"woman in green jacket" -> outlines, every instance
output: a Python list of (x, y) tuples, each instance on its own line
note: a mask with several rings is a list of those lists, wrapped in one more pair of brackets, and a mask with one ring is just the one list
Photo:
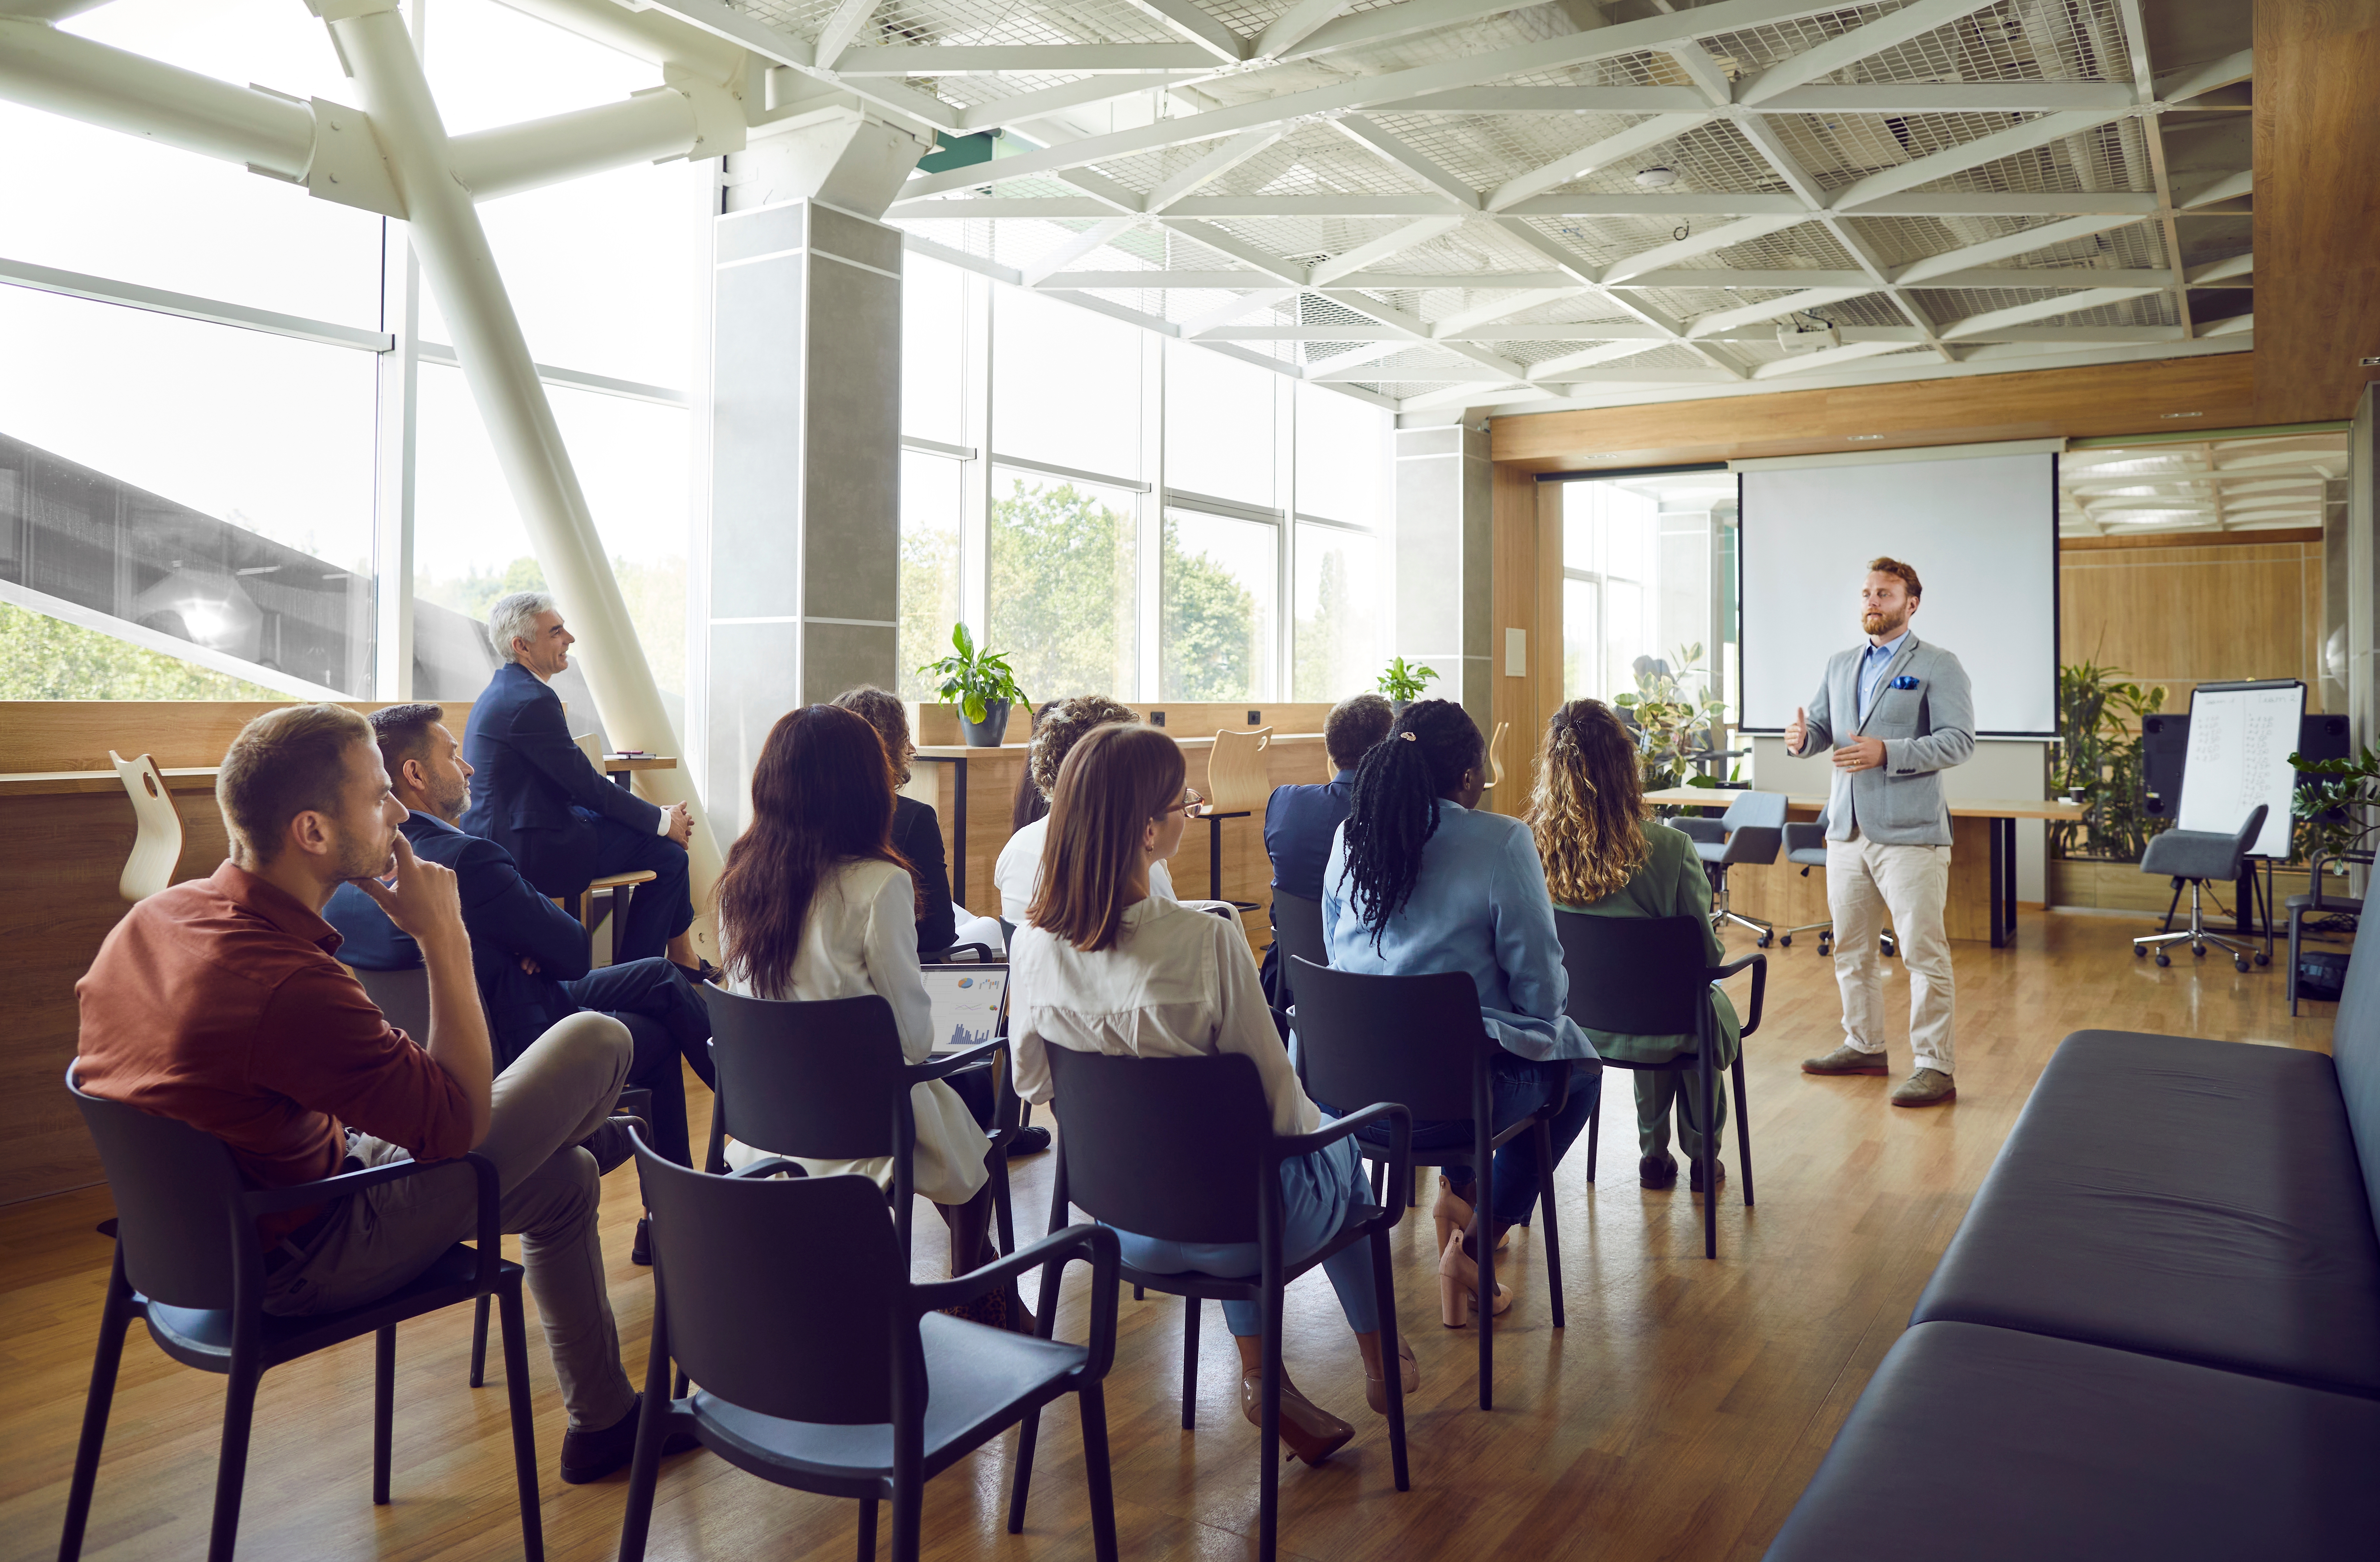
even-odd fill
[[(1647, 817), (1635, 744), (1615, 713), (1599, 700), (1581, 699), (1565, 704), (1549, 720), (1527, 819), (1545, 868), (1549, 892), (1558, 909), (1597, 915), (1653, 918), (1691, 915), (1703, 926), (1709, 965), (1722, 964), (1725, 953), (1710, 926), (1711, 889), (1690, 837)], [(1679, 1141), (1691, 1164), (1693, 1191), (1701, 1192), (1702, 1126), (1691, 1072), (1635, 1072), (1642, 1187), (1660, 1190), (1675, 1185), (1678, 1166), (1667, 1148), (1673, 1102)], [(1695, 1048), (1695, 1035), (1629, 1035), (1587, 1031), (1601, 1058), (1636, 1063), (1660, 1063)], [(1713, 986), (1710, 995), (1718, 1043), (1712, 1068), (1722, 1072), (1737, 1059), (1742, 1023), (1726, 993)], [(1717, 1132), (1726, 1118), (1724, 1089), (1716, 1094)], [(1714, 1141), (1711, 1158), (1721, 1181), (1725, 1174)]]

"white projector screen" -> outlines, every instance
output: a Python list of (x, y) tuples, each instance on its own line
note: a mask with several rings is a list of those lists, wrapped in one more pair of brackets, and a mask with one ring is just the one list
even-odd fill
[(2036, 452), (1976, 457), (1750, 469), (1741, 473), (1739, 569), (1744, 730), (1778, 733), (1818, 689), (1828, 656), (1862, 642), (1858, 595), (1869, 559), (1888, 554), (1912, 564), (1925, 587), (1911, 627), (1920, 639), (1956, 653), (1972, 682), (1978, 735), (2041, 737), (2056, 736), (2058, 652), (2056, 456)]

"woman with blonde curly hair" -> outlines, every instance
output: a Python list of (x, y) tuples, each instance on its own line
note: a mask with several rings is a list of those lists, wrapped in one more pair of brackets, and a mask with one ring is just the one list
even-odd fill
[[(1614, 712), (1600, 701), (1582, 698), (1562, 706), (1549, 720), (1544, 734), (1543, 760), (1526, 817), (1556, 908), (1595, 915), (1652, 918), (1692, 915), (1704, 926), (1708, 964), (1723, 963), (1723, 949), (1710, 927), (1711, 889), (1690, 837), (1647, 817), (1634, 741)], [(1679, 1141), (1693, 1168), (1694, 1192), (1700, 1189), (1702, 1131), (1694, 1093), (1671, 1072), (1634, 1074), (1641, 1152), (1640, 1185), (1652, 1190), (1674, 1186), (1678, 1168), (1667, 1146), (1673, 1099)], [(1694, 1035), (1643, 1036), (1588, 1031), (1599, 1056), (1629, 1062), (1661, 1063), (1694, 1047)], [(1740, 1046), (1740, 1021), (1726, 993), (1714, 986), (1710, 993), (1719, 1046), (1713, 1067), (1723, 1070), (1733, 1062)], [(1712, 1133), (1724, 1125), (1725, 1097), (1720, 1092)], [(1725, 1180), (1714, 1140), (1711, 1162)]]
[[(1043, 708), (1037, 720), (1026, 766), (1026, 778), (1045, 802), (1055, 798), (1061, 769), (1076, 745), (1092, 731), (1110, 724), (1141, 725), (1140, 715), (1127, 707), (1105, 696), (1088, 695), (1062, 699)], [(1028, 909), (1040, 880), (1044, 844), (1050, 826), (1047, 814), (1017, 827), (996, 858), (993, 878), (1002, 900), (1002, 919), (1020, 928), (1029, 923)], [(1177, 899), (1164, 861), (1150, 865), (1150, 894), (1168, 902)]]

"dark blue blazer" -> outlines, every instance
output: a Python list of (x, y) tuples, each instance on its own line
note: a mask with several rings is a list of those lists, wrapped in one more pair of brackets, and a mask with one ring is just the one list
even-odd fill
[(599, 819), (609, 818), (642, 835), (658, 835), (662, 810), (607, 779), (572, 741), (559, 695), (519, 663), (505, 663), (472, 708), (462, 744), (465, 760), (474, 769), (470, 803), (460, 822), (464, 830), (504, 847), (531, 882), (549, 896), (577, 897), (595, 874)]
[(1263, 835), (1272, 866), (1272, 888), (1319, 902), (1323, 896), (1324, 878), (1335, 833), (1350, 814), (1354, 772), (1340, 769), (1330, 783), (1319, 785), (1282, 785), (1273, 790), (1267, 805)]
[[(589, 975), (589, 961), (587, 935), (576, 917), (562, 910), (527, 880), (504, 848), (417, 811), (399, 826), (419, 856), (455, 871), (464, 920), (471, 939), (475, 978), (485, 1008), (498, 1068), (506, 1066), (550, 1026), (581, 1008), (561, 985)], [(343, 938), (339, 959), (370, 971), (411, 969), (423, 963), (417, 943), (391, 922), (376, 902), (353, 885), (341, 885), (322, 913)], [(518, 964), (522, 955), (534, 960), (540, 969), (532, 975)]]

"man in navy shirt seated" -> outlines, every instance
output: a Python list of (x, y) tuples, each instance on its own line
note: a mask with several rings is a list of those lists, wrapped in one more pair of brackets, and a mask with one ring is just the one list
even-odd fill
[(635, 889), (614, 942), (620, 959), (627, 962), (664, 953), (692, 974), (702, 964), (686, 933), (692, 919), (687, 847), (692, 823), (684, 804), (662, 808), (613, 783), (589, 761), (570, 735), (561, 700), (549, 683), (566, 667), (572, 636), (550, 595), (524, 591), (500, 598), (490, 611), (490, 638), (504, 662), (472, 708), (463, 739), (463, 755), (480, 780), (461, 824), (465, 830), (506, 848), (521, 875), (544, 894), (572, 902), (595, 878), (650, 869), (657, 878)]
[(1354, 770), (1370, 749), (1385, 739), (1394, 720), (1394, 708), (1381, 696), (1366, 693), (1341, 701), (1327, 716), (1324, 732), (1326, 752), (1335, 773), (1328, 784), (1281, 786), (1272, 790), (1265, 814), (1264, 837), (1272, 866), (1272, 889), (1318, 902), (1322, 900), (1324, 874), (1336, 832), (1349, 815)]
[[(561, 909), (525, 878), (505, 848), (456, 829), (469, 795), (472, 773), (435, 704), (407, 704), (372, 711), (370, 720), (394, 796), (410, 811), (399, 827), (418, 856), (455, 872), (479, 990), (487, 1017), (495, 1065), (499, 1072), (558, 1020), (584, 1011), (610, 1013), (627, 1026), (636, 1044), (627, 1085), (652, 1092), (652, 1142), (656, 1152), (680, 1164), (690, 1164), (681, 1056), (710, 1084), (708, 1009), (677, 968), (667, 959), (650, 958), (590, 971), (587, 935), (577, 917)], [(419, 948), (364, 891), (348, 883), (334, 891), (322, 914), (343, 936), (339, 959), (365, 970), (407, 970), (423, 963)]]

